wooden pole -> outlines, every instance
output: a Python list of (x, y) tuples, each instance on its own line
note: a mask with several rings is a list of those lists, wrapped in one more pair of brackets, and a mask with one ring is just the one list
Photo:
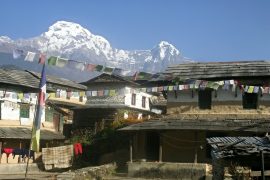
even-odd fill
[(132, 158), (133, 153), (132, 144), (133, 144), (132, 137), (131, 135), (130, 140), (130, 161), (132, 164), (133, 160), (133, 156)]
[(262, 180), (265, 180), (264, 169), (264, 154), (263, 150), (260, 151), (261, 157), (261, 174)]
[[(3, 143), (1, 139), (0, 144), (0, 148), (2, 151), (2, 145)], [(1, 152), (0, 155), (0, 163), (1, 165), (2, 154)]]
[(160, 132), (159, 137), (159, 162), (162, 162), (163, 146), (162, 145), (162, 135)]

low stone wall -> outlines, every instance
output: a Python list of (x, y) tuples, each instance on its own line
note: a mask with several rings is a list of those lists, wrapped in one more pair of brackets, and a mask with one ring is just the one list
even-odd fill
[[(106, 176), (108, 176), (115, 172), (116, 166), (116, 164), (107, 164), (105, 165), (92, 167), (88, 167), (80, 169), (74, 171), (75, 175), (74, 179), (78, 180), (91, 179), (95, 180), (96, 179), (101, 179)], [(61, 179), (60, 177), (56, 179)], [(63, 179), (65, 179), (64, 177)]]
[[(25, 173), (26, 169), (26, 165), (28, 164), (25, 163), (21, 163), (23, 164), (0, 164), (0, 174), (5, 174), (9, 175), (14, 174), (20, 174)], [(28, 165), (28, 172), (31, 173), (37, 173), (41, 172), (41, 170), (38, 164), (36, 163), (32, 163)]]
[(148, 162), (136, 162), (130, 163), (129, 161), (128, 166), (128, 176), (130, 177), (134, 177), (155, 178), (162, 178), (166, 179), (170, 178), (175, 179), (204, 179), (208, 176), (209, 166), (208, 164), (203, 164), (197, 163), (199, 164), (189, 163), (170, 163)]

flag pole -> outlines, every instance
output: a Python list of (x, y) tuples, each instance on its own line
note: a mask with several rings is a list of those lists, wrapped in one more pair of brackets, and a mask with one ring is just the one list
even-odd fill
[[(29, 149), (27, 162), (25, 174), (25, 180), (27, 179), (28, 169), (29, 165), (29, 161), (31, 152), (31, 150), (35, 149), (36, 152), (39, 152), (40, 140), (40, 125), (42, 117), (42, 111), (45, 111), (45, 107), (46, 95), (46, 77), (45, 68), (45, 64), (44, 62), (40, 79), (39, 89), (39, 93), (38, 96), (36, 100), (36, 106), (35, 110), (34, 119), (32, 126), (31, 136)], [(35, 137), (35, 142), (33, 145), (34, 139)]]

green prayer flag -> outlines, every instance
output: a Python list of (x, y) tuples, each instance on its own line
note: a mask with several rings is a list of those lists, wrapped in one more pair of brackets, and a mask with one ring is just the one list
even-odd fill
[(63, 58), (59, 58), (56, 62), (56, 66), (61, 67), (63, 67), (67, 65), (68, 61), (68, 60)]
[(103, 67), (103, 65), (98, 65), (95, 67), (95, 71), (100, 71), (98, 72), (102, 71)]
[(55, 66), (57, 61), (58, 57), (54, 56), (51, 56), (48, 60), (48, 65), (50, 65)]
[(112, 74), (112, 73), (114, 69), (114, 68), (109, 67), (105, 67), (103, 70), (103, 72), (108, 74)]

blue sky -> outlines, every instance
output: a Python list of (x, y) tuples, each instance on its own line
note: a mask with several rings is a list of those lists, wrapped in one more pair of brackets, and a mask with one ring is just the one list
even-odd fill
[(73, 0), (4, 0), (1, 1), (0, 22), (0, 35), (7, 35), (13, 39), (34, 37), (47, 30), (50, 25), (59, 20), (65, 20), (75, 22), (90, 30), (93, 33), (103, 36), (110, 41), (113, 47), (130, 50), (135, 49), (150, 49), (162, 40), (168, 41), (178, 48), (184, 56), (195, 60), (210, 61), (243, 60), (255, 60), (270, 59), (270, 0), (162, 0)]

